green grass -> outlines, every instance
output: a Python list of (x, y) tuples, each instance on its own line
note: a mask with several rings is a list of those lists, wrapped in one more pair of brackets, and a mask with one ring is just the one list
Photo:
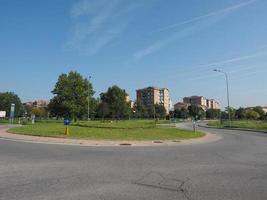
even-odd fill
[(72, 123), (72, 126), (86, 127), (95, 128), (99, 128), (118, 129), (127, 129), (146, 128), (155, 128), (157, 124), (163, 124), (170, 123), (169, 121), (165, 120), (161, 120), (156, 122), (153, 120), (126, 120), (114, 121), (108, 120), (110, 121), (82, 121), (74, 123)]
[(9, 132), (20, 134), (39, 136), (54, 137), (63, 137), (83, 139), (100, 140), (134, 140), (138, 141), (145, 140), (163, 140), (186, 139), (200, 137), (204, 136), (204, 133), (198, 132), (194, 133), (193, 131), (177, 129), (175, 128), (166, 128), (154, 126), (155, 122), (150, 120), (140, 120), (138, 121), (133, 120), (129, 121), (125, 121), (109, 123), (105, 123), (97, 121), (83, 122), (78, 122), (87, 125), (86, 127), (82, 126), (78, 126), (77, 124), (70, 126), (70, 134), (67, 136), (64, 135), (64, 125), (57, 123), (37, 123), (33, 125), (28, 125), (9, 129)]
[(8, 124), (9, 122), (9, 120), (5, 119), (0, 119), (0, 124)]
[[(232, 128), (238, 128), (251, 129), (267, 131), (267, 122), (265, 121), (253, 121), (245, 120), (242, 120), (238, 121), (232, 121)], [(222, 125), (220, 122), (221, 121), (212, 121), (207, 124), (210, 126), (214, 126), (222, 128), (229, 127), (229, 125), (228, 121), (223, 121)]]

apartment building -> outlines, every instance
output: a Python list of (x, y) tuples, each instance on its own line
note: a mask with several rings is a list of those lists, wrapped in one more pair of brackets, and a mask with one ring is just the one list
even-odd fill
[(208, 108), (213, 109), (220, 109), (220, 105), (219, 102), (213, 99), (208, 99), (209, 103), (209, 105), (207, 105)]
[(189, 104), (192, 105), (197, 105), (201, 106), (204, 110), (211, 109), (218, 109), (220, 108), (220, 104), (215, 100), (213, 99), (209, 99), (203, 96), (192, 96), (190, 97), (184, 97), (183, 99), (183, 103)]
[(188, 104), (195, 105), (199, 105), (205, 107), (207, 107), (207, 99), (205, 97), (201, 96), (193, 96), (189, 97), (185, 97), (183, 98), (183, 102)]
[(174, 110), (189, 109), (187, 108), (191, 105), (189, 103), (177, 102), (174, 106)]
[(148, 108), (156, 104), (162, 105), (165, 107), (167, 115), (168, 113), (169, 115), (170, 107), (170, 101), (169, 90), (166, 88), (150, 87), (145, 88), (136, 90), (136, 92), (137, 100), (142, 102)]
[(38, 100), (31, 102), (27, 102), (23, 103), (23, 106), (26, 107), (30, 107), (43, 108), (47, 107), (48, 103), (48, 101), (44, 100)]
[(130, 107), (133, 108), (134, 107), (134, 103), (131, 99), (129, 95), (127, 95), (126, 98), (126, 102), (129, 102), (130, 103)]

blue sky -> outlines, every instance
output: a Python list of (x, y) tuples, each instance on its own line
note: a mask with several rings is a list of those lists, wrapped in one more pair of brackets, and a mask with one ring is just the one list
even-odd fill
[(212, 71), (216, 67), (229, 73), (231, 98), (231, 105), (236, 106), (267, 105), (267, 11), (267, 0), (134, 0), (42, 0), (0, 0), (0, 91), (14, 91), (25, 101), (37, 99), (48, 99), (52, 97), (51, 92), (60, 73), (66, 73), (71, 70), (76, 70), (85, 76), (91, 75), (96, 95), (106, 90), (109, 86), (116, 84), (127, 90), (133, 100), (135, 97), (135, 90), (150, 85), (169, 88), (173, 102), (181, 101), (184, 96), (195, 95), (202, 95), (219, 100), (224, 107), (226, 102), (225, 81), (223, 76)]

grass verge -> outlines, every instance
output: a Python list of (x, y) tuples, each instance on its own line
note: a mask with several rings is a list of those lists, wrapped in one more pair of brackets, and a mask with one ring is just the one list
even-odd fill
[[(195, 132), (187, 130), (183, 130), (175, 128), (169, 128), (159, 127), (155, 126), (151, 127), (151, 121), (147, 120), (142, 122), (121, 122), (115, 125), (109, 125), (117, 128), (109, 128), (107, 124), (104, 125), (104, 128), (101, 128), (102, 122), (85, 122), (89, 126), (83, 127), (85, 126), (71, 125), (70, 128), (70, 134), (67, 136), (64, 135), (64, 125), (57, 123), (37, 123), (33, 125), (28, 125), (9, 129), (9, 132), (19, 134), (31, 135), (35, 136), (56, 137), (61, 137), (82, 139), (101, 140), (127, 140), (132, 141), (165, 140), (184, 139), (188, 139), (200, 137), (204, 136), (205, 134), (201, 132)], [(90, 127), (90, 125), (95, 126), (97, 125), (99, 127)]]
[[(240, 121), (232, 121), (232, 128), (237, 128), (252, 129), (256, 130), (267, 131), (267, 122), (265, 121), (256, 121), (246, 120), (242, 120)], [(228, 121), (223, 121), (222, 123), (219, 121), (212, 121), (208, 123), (209, 126), (213, 126), (221, 128), (228, 128), (229, 126)]]

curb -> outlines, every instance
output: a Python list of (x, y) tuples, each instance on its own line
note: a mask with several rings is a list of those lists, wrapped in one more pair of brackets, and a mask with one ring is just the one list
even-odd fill
[(86, 146), (90, 146), (97, 147), (95, 146), (104, 147), (117, 147), (121, 146), (138, 147), (142, 147), (165, 146), (174, 146), (185, 145), (200, 144), (212, 142), (213, 142), (218, 140), (222, 138), (218, 136), (210, 133), (209, 132), (205, 132), (205, 136), (199, 138), (175, 140), (165, 140), (143, 141), (104, 141), (90, 140), (70, 139), (60, 138), (62, 139), (54, 138), (37, 136), (21, 135), (9, 133), (8, 134), (7, 130), (0, 130), (0, 139), (7, 140), (25, 142), (34, 143), (57, 144), (67, 145)]

